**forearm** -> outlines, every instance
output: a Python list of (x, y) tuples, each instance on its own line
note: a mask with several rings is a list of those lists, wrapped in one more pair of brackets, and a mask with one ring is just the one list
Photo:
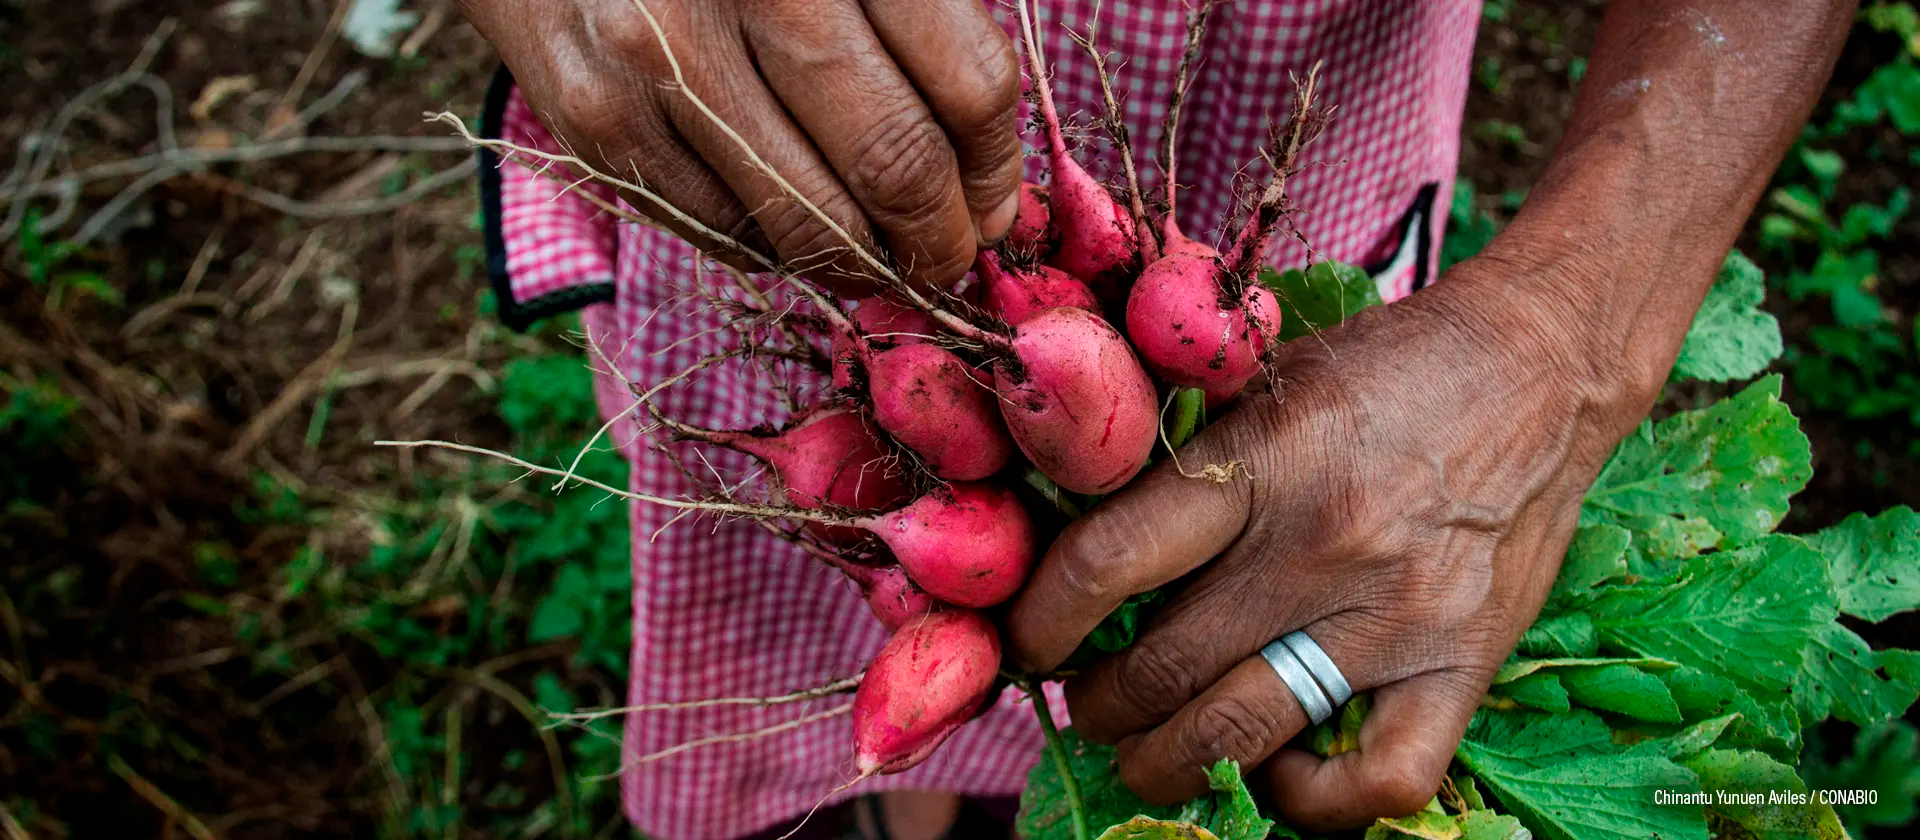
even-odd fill
[(1788, 3), (1766, 0), (1622, 0), (1611, 5), (1597, 38), (1588, 75), (1554, 160), (1512, 225), (1488, 249), (1488, 258), (1517, 264), (1519, 281), (1504, 288), (1472, 290), (1545, 313), (1573, 353), (1588, 362), (1597, 412), (1615, 422), (1636, 421), (1655, 399), (1716, 270), (1820, 94), (1846, 35), (1854, 3), (1825, 1)]

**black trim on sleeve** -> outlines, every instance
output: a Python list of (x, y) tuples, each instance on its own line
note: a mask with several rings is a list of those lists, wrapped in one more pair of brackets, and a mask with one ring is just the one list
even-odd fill
[(1411, 204), (1396, 225), (1398, 246), (1379, 262), (1363, 268), (1368, 274), (1376, 278), (1393, 267), (1411, 243), (1413, 248), (1414, 272), (1411, 289), (1417, 291), (1432, 283), (1433, 259), (1433, 215), (1439, 184), (1431, 181), (1420, 188)]
[[(615, 289), (613, 280), (570, 286), (527, 301), (514, 299), (502, 223), (500, 158), (488, 147), (477, 148), (483, 239), (489, 283), (494, 295), (497, 315), (502, 324), (515, 331), (524, 331), (539, 320), (596, 303), (614, 301)], [(515, 84), (512, 74), (505, 65), (500, 65), (489, 84), (481, 117), (480, 134), (485, 139), (499, 139), (505, 110)]]

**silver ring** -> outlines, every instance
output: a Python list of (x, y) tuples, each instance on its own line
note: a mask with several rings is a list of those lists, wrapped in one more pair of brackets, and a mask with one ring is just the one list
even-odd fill
[(1336, 665), (1320, 646), (1303, 631), (1294, 631), (1283, 636), (1281, 640), (1296, 656), (1326, 693), (1334, 707), (1342, 706), (1352, 695), (1351, 687)]
[(1276, 640), (1263, 648), (1260, 653), (1299, 702), (1313, 724), (1318, 724), (1330, 718), (1334, 709), (1327, 696), (1315, 681), (1306, 667), (1283, 641)]

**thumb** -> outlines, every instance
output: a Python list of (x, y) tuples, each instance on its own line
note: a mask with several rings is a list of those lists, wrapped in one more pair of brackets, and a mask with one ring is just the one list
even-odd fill
[[(1169, 584), (1227, 550), (1238, 538), (1248, 522), (1251, 493), (1246, 479), (1238, 478), (1222, 483), (1186, 476), (1170, 460), (1162, 462), (1068, 526), (1052, 544), (1012, 607), (1007, 620), (1007, 643), (1014, 661), (1031, 670), (1046, 671), (1058, 667), (1102, 620), (1130, 596)], [(1212, 427), (1180, 452), (1181, 463), (1225, 462), (1226, 443), (1237, 436), (1223, 433), (1225, 423)]]

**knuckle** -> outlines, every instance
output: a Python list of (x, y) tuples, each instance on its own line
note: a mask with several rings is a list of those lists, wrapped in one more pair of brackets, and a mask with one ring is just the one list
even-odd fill
[(1062, 579), (1075, 599), (1095, 603), (1116, 602), (1130, 594), (1128, 573), (1136, 556), (1132, 541), (1112, 527), (1099, 527), (1099, 523), (1088, 521), (1069, 533), (1068, 538), (1059, 541), (1059, 566)]
[(1376, 769), (1371, 784), (1374, 801), (1378, 803), (1378, 810), (1388, 817), (1399, 817), (1414, 813), (1425, 807), (1439, 790), (1440, 782), (1437, 775), (1428, 771), (1413, 760), (1396, 758), (1384, 763)]
[(973, 68), (978, 72), (975, 86), (952, 101), (943, 111), (942, 118), (959, 128), (970, 132), (989, 131), (1004, 127), (1010, 137), (1018, 106), (1022, 81), (1017, 58), (1011, 43), (999, 29), (995, 28), (986, 31), (974, 46)]
[(646, 66), (651, 66), (658, 56), (664, 55), (659, 45), (658, 35), (643, 15), (634, 14), (617, 14), (595, 17), (591, 23), (598, 42), (606, 50), (624, 61), (641, 62)]
[(1278, 721), (1237, 700), (1224, 698), (1206, 705), (1194, 714), (1188, 728), (1188, 735), (1209, 763), (1220, 758), (1233, 758), (1247, 765), (1265, 757), (1279, 727)]
[(957, 167), (952, 150), (937, 127), (918, 106), (904, 103), (877, 121), (853, 144), (854, 164), (848, 174), (850, 188), (869, 202), (869, 212), (882, 227), (894, 227), (888, 223), (934, 218), (938, 209), (952, 198), (949, 183)]
[(1157, 717), (1171, 713), (1197, 694), (1200, 687), (1197, 669), (1179, 646), (1147, 644), (1137, 644), (1123, 655), (1117, 675), (1116, 686), (1130, 704)]

